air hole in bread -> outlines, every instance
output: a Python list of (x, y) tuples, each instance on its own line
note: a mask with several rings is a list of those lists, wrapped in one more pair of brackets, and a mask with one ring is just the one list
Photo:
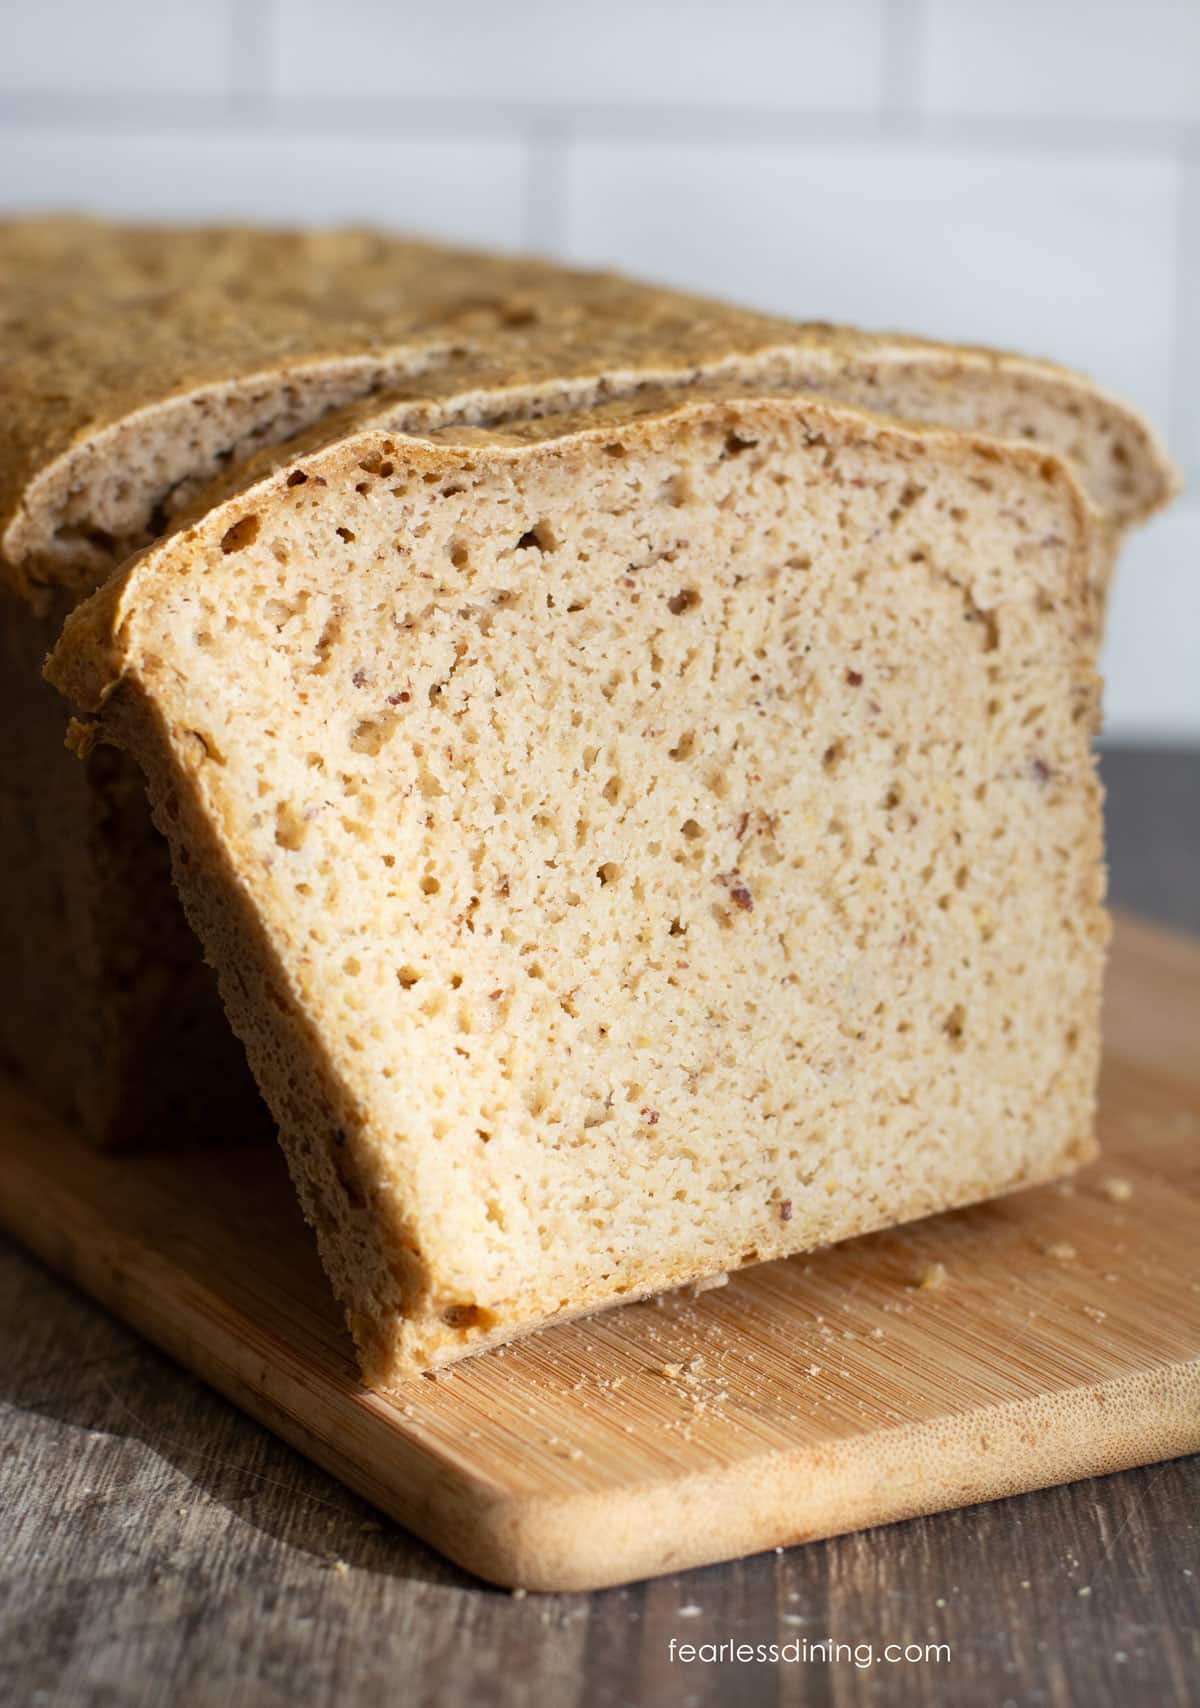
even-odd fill
[(222, 536), (220, 544), (222, 552), (227, 555), (238, 552), (253, 544), (258, 535), (261, 523), (260, 516), (256, 513), (249, 513), (230, 526)]

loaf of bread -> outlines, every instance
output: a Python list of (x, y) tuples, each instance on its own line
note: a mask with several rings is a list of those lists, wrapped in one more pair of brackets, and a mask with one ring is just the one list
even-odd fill
[(373, 421), (385, 428), (453, 421), (485, 427), (637, 395), (651, 385), (735, 384), (820, 393), (895, 415), (1036, 443), (1068, 460), (1094, 503), (1091, 580), (1101, 599), (1121, 531), (1165, 500), (1172, 477), (1145, 423), (1077, 377), (1047, 364), (985, 352), (775, 320), (672, 292), (520, 258), (484, 256), (372, 234), (138, 229), (69, 219), (0, 224), (0, 308), (8, 398), (0, 426), (0, 579), (8, 581), (0, 681), (0, 975), (12, 996), (0, 1019), (0, 1054), (105, 1144), (252, 1129), (262, 1120), (253, 1088), (171, 887), (163, 848), (140, 802), (140, 775), (123, 754), (95, 752), (81, 770), (62, 749), (62, 703), (36, 679), (36, 665), (69, 609), (131, 553), (283, 459)]
[(1050, 1178), (1091, 1155), (1105, 921), (1099, 793), (1089, 748), (1097, 711), (1093, 572), (1097, 514), (1061, 456), (965, 431), (914, 427), (796, 392), (776, 369), (594, 398), (581, 409), (480, 427), (414, 404), (404, 429), (371, 427), (296, 458), (136, 559), (69, 619), (47, 672), (90, 716), (76, 743), (117, 742), (143, 767), (185, 906), (277, 1122), (293, 1178), (360, 1351), (366, 1381), (383, 1386), (556, 1319)]

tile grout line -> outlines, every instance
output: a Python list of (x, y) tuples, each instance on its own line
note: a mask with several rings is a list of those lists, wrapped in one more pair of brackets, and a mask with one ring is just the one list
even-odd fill
[[(661, 108), (642, 104), (520, 105), (501, 102), (476, 103), (468, 114), (426, 97), (404, 100), (402, 110), (390, 102), (295, 98), (273, 91), (271, 0), (243, 0), (249, 25), (235, 30), (231, 50), (231, 89), (227, 95), (103, 95), (45, 90), (7, 94), (0, 110), (0, 134), (19, 129), (61, 134), (86, 129), (129, 133), (164, 125), (174, 130), (227, 131), (232, 110), (248, 131), (270, 134), (312, 127), (326, 134), (461, 139), (502, 132), (516, 138), (541, 130), (588, 141), (703, 146), (875, 147), (900, 139), (935, 153), (972, 148), (982, 151), (1012, 150), (1024, 154), (1074, 152), (1100, 158), (1117, 153), (1163, 160), (1185, 148), (1200, 148), (1200, 122), (996, 117), (965, 113), (923, 114), (893, 91), (877, 109), (788, 112), (730, 106)], [(238, 52), (268, 62), (261, 82), (236, 73)]]

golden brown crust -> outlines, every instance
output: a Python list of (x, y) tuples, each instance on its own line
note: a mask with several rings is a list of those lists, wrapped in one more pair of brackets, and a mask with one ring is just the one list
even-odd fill
[(163, 230), (67, 219), (10, 223), (0, 227), (10, 405), (0, 426), (0, 515), (7, 557), (22, 558), (38, 481), (63, 458), (140, 414), (238, 382), (248, 386), (327, 365), (357, 363), (365, 393), (383, 371), (414, 366), (433, 353), (455, 361), (465, 373), (539, 376), (578, 366), (586, 350), (599, 367), (653, 360), (682, 366), (733, 348), (753, 348), (780, 337), (786, 323), (602, 275), (575, 272), (530, 259), (493, 256), (357, 231), (302, 233), (233, 228)]
[[(232, 455), (235, 461), (349, 405), (378, 420), (381, 394), (436, 401), (452, 394), (514, 392), (615, 375), (674, 374), (683, 380), (721, 363), (790, 351), (793, 387), (838, 388), (839, 375), (850, 375), (858, 403), (883, 372), (895, 382), (914, 375), (935, 421), (962, 385), (1024, 385), (1046, 400), (1063, 391), (1094, 409), (1128, 470), (1120, 520), (1142, 516), (1170, 496), (1174, 478), (1151, 432), (1138, 417), (1063, 369), (989, 351), (773, 318), (665, 289), (525, 258), (488, 255), (358, 231), (312, 232), (138, 228), (63, 219), (0, 224), (0, 267), (9, 405), (0, 424), (0, 542), (9, 573), (26, 591), (31, 580), (79, 581), (80, 565), (101, 569), (126, 538), (119, 481), (112, 492), (111, 465), (160, 466), (164, 494)], [(90, 501), (89, 484), (109, 481), (104, 504)], [(143, 519), (127, 538), (147, 537)]]

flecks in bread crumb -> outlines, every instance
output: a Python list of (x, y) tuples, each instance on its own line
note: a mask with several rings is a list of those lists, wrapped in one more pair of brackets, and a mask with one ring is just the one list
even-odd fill
[[(886, 427), (810, 399), (667, 398), (646, 393), (635, 419), (623, 404), (480, 433), (471, 450), (365, 434), (305, 460), (304, 482), (259, 489), (137, 561), (120, 590), (122, 669), (153, 706), (137, 750), (161, 796), (170, 783), (178, 878), (311, 1203), (323, 1258), (379, 1384), (642, 1288), (685, 1284), (988, 1193), (1078, 1160), (1091, 1106), (1093, 1025), (1103, 948), (1098, 887), (1080, 915), (1081, 886), (1097, 866), (1099, 825), (1084, 711), (1091, 677), (1080, 568), (1088, 517), (1057, 463), (1023, 451)], [(899, 1076), (924, 1087), (914, 1109), (883, 1096)], [(1078, 993), (1068, 1033), (1057, 1024), (1064, 977)], [(397, 1251), (394, 1218), (412, 1200), (413, 1236)], [(1029, 971), (992, 989), (996, 957)], [(143, 715), (133, 693), (106, 700), (114, 715)], [(914, 1285), (943, 1288), (947, 1266), (931, 1262)], [(923, 690), (933, 672), (941, 695), (936, 731)], [(993, 903), (982, 940), (972, 907)], [(963, 586), (936, 566), (963, 561)]]

